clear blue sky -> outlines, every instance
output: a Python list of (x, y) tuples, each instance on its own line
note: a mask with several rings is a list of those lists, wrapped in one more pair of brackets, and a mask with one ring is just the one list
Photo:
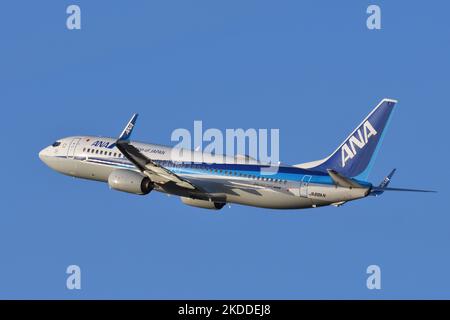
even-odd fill
[[(132, 1), (71, 1), (11, 1), (2, 4), (0, 19), (1, 48), (0, 77), (3, 136), (0, 230), (0, 298), (403, 298), (450, 298), (450, 224), (448, 176), (449, 147), (448, 142), (450, 51), (448, 12), (450, 5), (447, 1), (284, 1)], [(106, 184), (69, 178), (47, 168), (38, 158), (38, 151), (60, 137), (81, 134), (116, 136), (133, 111), (140, 113), (135, 139), (170, 145), (170, 134), (176, 127), (192, 128), (194, 120), (202, 120), (206, 128), (280, 128), (281, 161), (292, 164), (318, 159), (330, 153), (383, 96), (400, 100), (370, 178), (377, 184), (393, 167), (399, 168), (391, 186), (439, 189), (439, 194), (392, 193), (351, 203), (339, 208), (330, 207), (310, 210), (278, 211), (232, 205), (217, 213), (185, 206), (177, 198), (155, 193), (142, 197), (109, 190)], [(371, 2), (382, 6), (382, 31), (369, 31), (366, 27), (366, 8)], [(382, 291), (366, 289), (366, 266), (377, 263), (382, 268)], [(82, 291), (66, 290), (66, 269), (69, 264), (78, 264), (82, 271)], [(66, 30), (66, 8), (70, 4), (79, 4), (82, 11), (82, 30)]]

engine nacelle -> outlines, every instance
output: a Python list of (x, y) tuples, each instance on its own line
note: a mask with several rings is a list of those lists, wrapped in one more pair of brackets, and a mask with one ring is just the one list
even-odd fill
[(141, 195), (145, 195), (149, 193), (153, 188), (153, 184), (149, 178), (135, 171), (118, 169), (111, 172), (108, 178), (108, 183), (111, 188), (120, 191)]
[(180, 197), (182, 202), (187, 205), (197, 207), (208, 209), (217, 210), (221, 209), (225, 204), (226, 203), (219, 202), (215, 202), (211, 201), (194, 199), (185, 197)]

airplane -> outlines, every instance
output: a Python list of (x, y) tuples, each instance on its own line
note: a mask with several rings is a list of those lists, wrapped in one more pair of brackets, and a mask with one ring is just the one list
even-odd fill
[[(73, 136), (59, 139), (39, 152), (39, 158), (52, 169), (63, 174), (80, 178), (106, 182), (111, 189), (139, 195), (148, 195), (152, 190), (178, 196), (184, 204), (207, 209), (219, 210), (226, 204), (235, 204), (276, 209), (297, 209), (321, 207), (330, 205), (340, 206), (347, 202), (369, 196), (379, 196), (386, 191), (436, 192), (428, 190), (392, 188), (388, 186), (395, 172), (395, 168), (377, 187), (366, 180), (384, 136), (397, 101), (385, 98), (375, 107), (339, 146), (336, 150), (324, 159), (295, 165), (278, 164), (273, 171), (274, 164), (248, 159), (243, 164), (238, 157), (224, 155), (221, 161), (209, 154), (194, 150), (185, 150), (176, 153), (171, 147), (154, 144), (148, 144), (130, 140), (138, 115), (134, 114), (123, 130), (118, 138), (86, 136)], [(200, 156), (201, 162), (192, 162), (193, 156)]]

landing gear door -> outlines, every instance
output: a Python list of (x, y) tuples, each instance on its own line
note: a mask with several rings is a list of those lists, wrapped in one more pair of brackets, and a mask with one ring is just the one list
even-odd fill
[(72, 140), (68, 148), (67, 154), (67, 158), (73, 159), (75, 155), (75, 151), (78, 144), (81, 139), (80, 138), (76, 138)]
[(312, 177), (311, 175), (304, 175), (300, 183), (300, 196), (303, 197), (307, 197), (308, 195), (308, 186)]

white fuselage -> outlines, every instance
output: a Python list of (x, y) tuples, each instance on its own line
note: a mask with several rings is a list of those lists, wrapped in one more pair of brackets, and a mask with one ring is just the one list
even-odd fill
[[(368, 194), (371, 186), (366, 183), (367, 188), (348, 188), (337, 186), (327, 173), (312, 171), (290, 166), (277, 166), (272, 174), (268, 174), (270, 166), (262, 164), (250, 159), (223, 156), (219, 161), (217, 157), (196, 151), (175, 149), (164, 146), (134, 142), (130, 143), (148, 158), (193, 184), (198, 186), (207, 191), (208, 197), (213, 197), (219, 199), (226, 203), (233, 203), (268, 208), (285, 209), (306, 208), (333, 204), (337, 205), (348, 201), (364, 197)], [(63, 174), (81, 178), (107, 182), (112, 172), (116, 170), (127, 170), (140, 173), (133, 163), (123, 156), (115, 145), (115, 139), (109, 138), (86, 136), (75, 136), (58, 140), (56, 144), (44, 148), (39, 154), (40, 159), (51, 168)], [(201, 194), (191, 193), (179, 188), (167, 188), (162, 185), (155, 184), (154, 190), (190, 198), (202, 198)]]

